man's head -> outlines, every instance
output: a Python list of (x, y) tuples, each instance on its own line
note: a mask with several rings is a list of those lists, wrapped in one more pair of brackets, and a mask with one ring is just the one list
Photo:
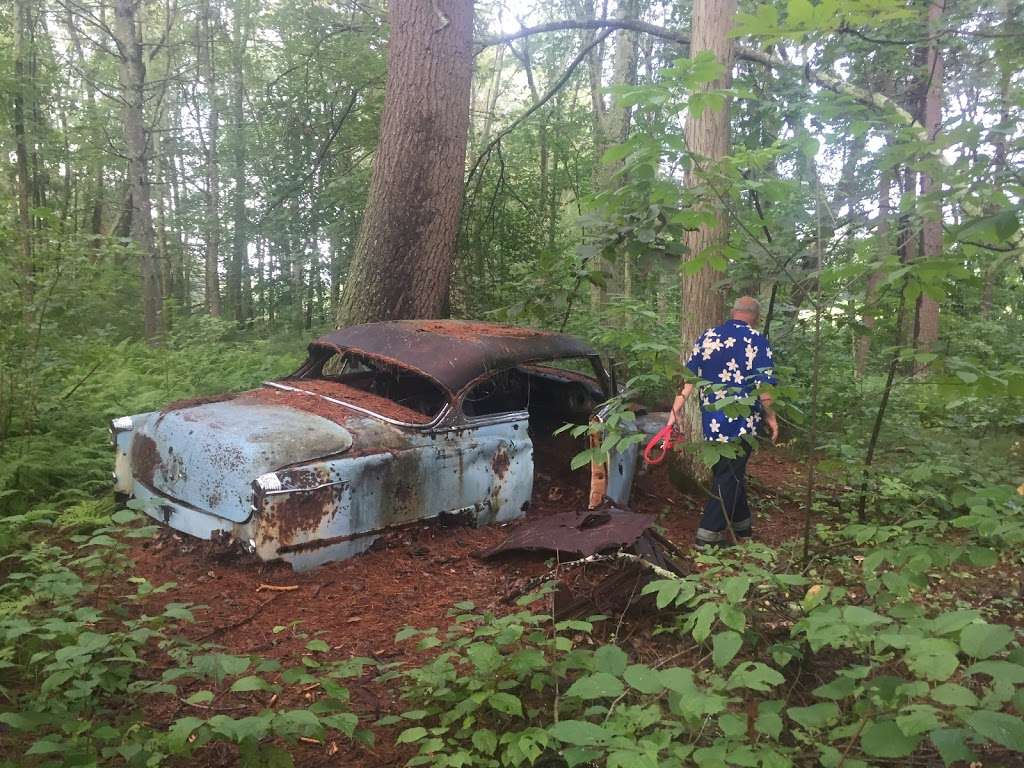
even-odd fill
[(757, 323), (760, 317), (760, 303), (756, 298), (749, 296), (741, 296), (735, 300), (731, 312), (731, 318), (743, 321), (753, 326)]

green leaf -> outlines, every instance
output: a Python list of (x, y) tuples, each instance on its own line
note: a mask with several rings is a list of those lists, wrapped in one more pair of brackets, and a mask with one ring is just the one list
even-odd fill
[(888, 719), (869, 722), (862, 731), (860, 741), (862, 748), (867, 756), (885, 758), (897, 758), (909, 756), (916, 748), (920, 740), (921, 736), (907, 736), (900, 729), (894, 720)]
[(603, 727), (586, 721), (576, 720), (563, 720), (549, 727), (548, 732), (554, 737), (565, 743), (581, 746), (601, 745), (608, 742), (610, 735)]
[(767, 691), (771, 688), (784, 682), (784, 676), (777, 671), (761, 663), (751, 662), (745, 662), (737, 667), (730, 676), (726, 686), (730, 690), (739, 687), (760, 691)]
[(892, 623), (892, 619), (881, 615), (864, 607), (848, 605), (844, 608), (842, 613), (844, 622), (851, 625), (859, 627), (867, 627), (884, 624)]
[(628, 655), (620, 648), (613, 645), (606, 645), (597, 649), (594, 655), (595, 670), (617, 676), (621, 676), (627, 667), (628, 661)]
[(823, 702), (807, 707), (789, 707), (786, 711), (787, 716), (802, 726), (809, 729), (822, 729), (839, 718), (839, 707), (833, 702)]
[(713, 661), (716, 667), (724, 667), (734, 658), (742, 646), (742, 637), (736, 632), (730, 630), (716, 634), (713, 639)]
[(167, 740), (168, 748), (173, 752), (178, 752), (182, 751), (186, 744), (188, 738), (194, 731), (206, 722), (202, 719), (194, 717), (186, 717), (178, 720), (171, 726), (167, 733)]
[(1007, 646), (1014, 638), (1014, 633), (1008, 626), (999, 624), (970, 624), (963, 629), (960, 640), (960, 647), (968, 655), (977, 659), (987, 659)]
[(1004, 661), (983, 661), (974, 664), (966, 669), (966, 674), (970, 675), (981, 674), (989, 675), (996, 680), (1002, 680), (1014, 684), (1024, 684), (1024, 666)]
[(966, 738), (970, 731), (963, 729), (937, 729), (928, 735), (938, 751), (945, 765), (963, 762), (968, 763), (974, 761), (976, 756), (967, 745)]
[(624, 679), (631, 687), (640, 692), (646, 694), (656, 694), (661, 692), (665, 687), (661, 682), (659, 672), (645, 665), (631, 665), (624, 671)]
[(330, 650), (330, 646), (322, 639), (313, 639), (307, 643), (306, 648), (308, 651), (315, 652), (326, 652)]
[(214, 693), (209, 690), (201, 690), (191, 695), (185, 699), (186, 703), (193, 705), (198, 704), (204, 704), (214, 700)]
[(420, 740), (426, 736), (427, 732), (426, 728), (420, 726), (417, 726), (406, 729), (401, 732), (396, 740), (397, 744), (412, 743)]
[(963, 706), (972, 707), (976, 705), (978, 700), (975, 694), (971, 691), (963, 686), (953, 683), (946, 683), (931, 690), (930, 694), (932, 699), (947, 706), (956, 707)]
[(503, 692), (491, 693), (488, 699), (489, 705), (495, 710), (504, 714), (522, 716), (523, 712), (520, 699), (515, 695)]
[(940, 638), (924, 638), (911, 642), (908, 647), (905, 658), (908, 667), (917, 675), (926, 679), (939, 681), (948, 679), (959, 666), (959, 660), (957, 656), (957, 647), (953, 642)]
[(472, 739), (472, 743), (477, 750), (487, 755), (493, 755), (497, 748), (498, 742), (497, 738), (494, 732), (488, 729), (477, 729), (473, 731)]
[(273, 685), (262, 678), (258, 676), (247, 676), (238, 679), (231, 685), (230, 692), (275, 691), (279, 690), (277, 686)]
[(623, 686), (619, 679), (612, 675), (604, 672), (598, 672), (579, 679), (573, 683), (566, 693), (567, 696), (572, 696), (583, 699), (611, 698), (620, 695), (623, 691)]
[(986, 710), (976, 710), (963, 717), (963, 721), (979, 734), (987, 739), (1016, 752), (1024, 752), (1024, 721), (1017, 717), (1005, 713)]

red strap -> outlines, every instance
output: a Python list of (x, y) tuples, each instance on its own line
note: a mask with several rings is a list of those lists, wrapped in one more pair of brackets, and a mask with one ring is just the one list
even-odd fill
[(658, 464), (662, 462), (672, 449), (675, 432), (674, 427), (666, 426), (656, 433), (648, 443), (643, 452), (644, 461), (648, 464)]

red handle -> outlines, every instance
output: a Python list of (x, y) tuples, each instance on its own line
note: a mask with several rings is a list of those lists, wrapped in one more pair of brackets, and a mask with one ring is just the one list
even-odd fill
[(665, 426), (649, 441), (643, 452), (644, 461), (648, 464), (660, 464), (672, 450), (673, 442), (673, 437), (675, 433), (674, 427), (670, 426)]

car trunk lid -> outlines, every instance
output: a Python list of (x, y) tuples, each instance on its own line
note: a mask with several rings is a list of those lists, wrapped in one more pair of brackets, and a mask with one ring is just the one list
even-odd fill
[(252, 481), (260, 475), (282, 467), (344, 452), (352, 446), (352, 434), (344, 427), (328, 418), (287, 406), (264, 403), (243, 397), (164, 412), (142, 427), (133, 440), (132, 471), (135, 478), (155, 490), (186, 504), (235, 522), (244, 522), (251, 515)]

